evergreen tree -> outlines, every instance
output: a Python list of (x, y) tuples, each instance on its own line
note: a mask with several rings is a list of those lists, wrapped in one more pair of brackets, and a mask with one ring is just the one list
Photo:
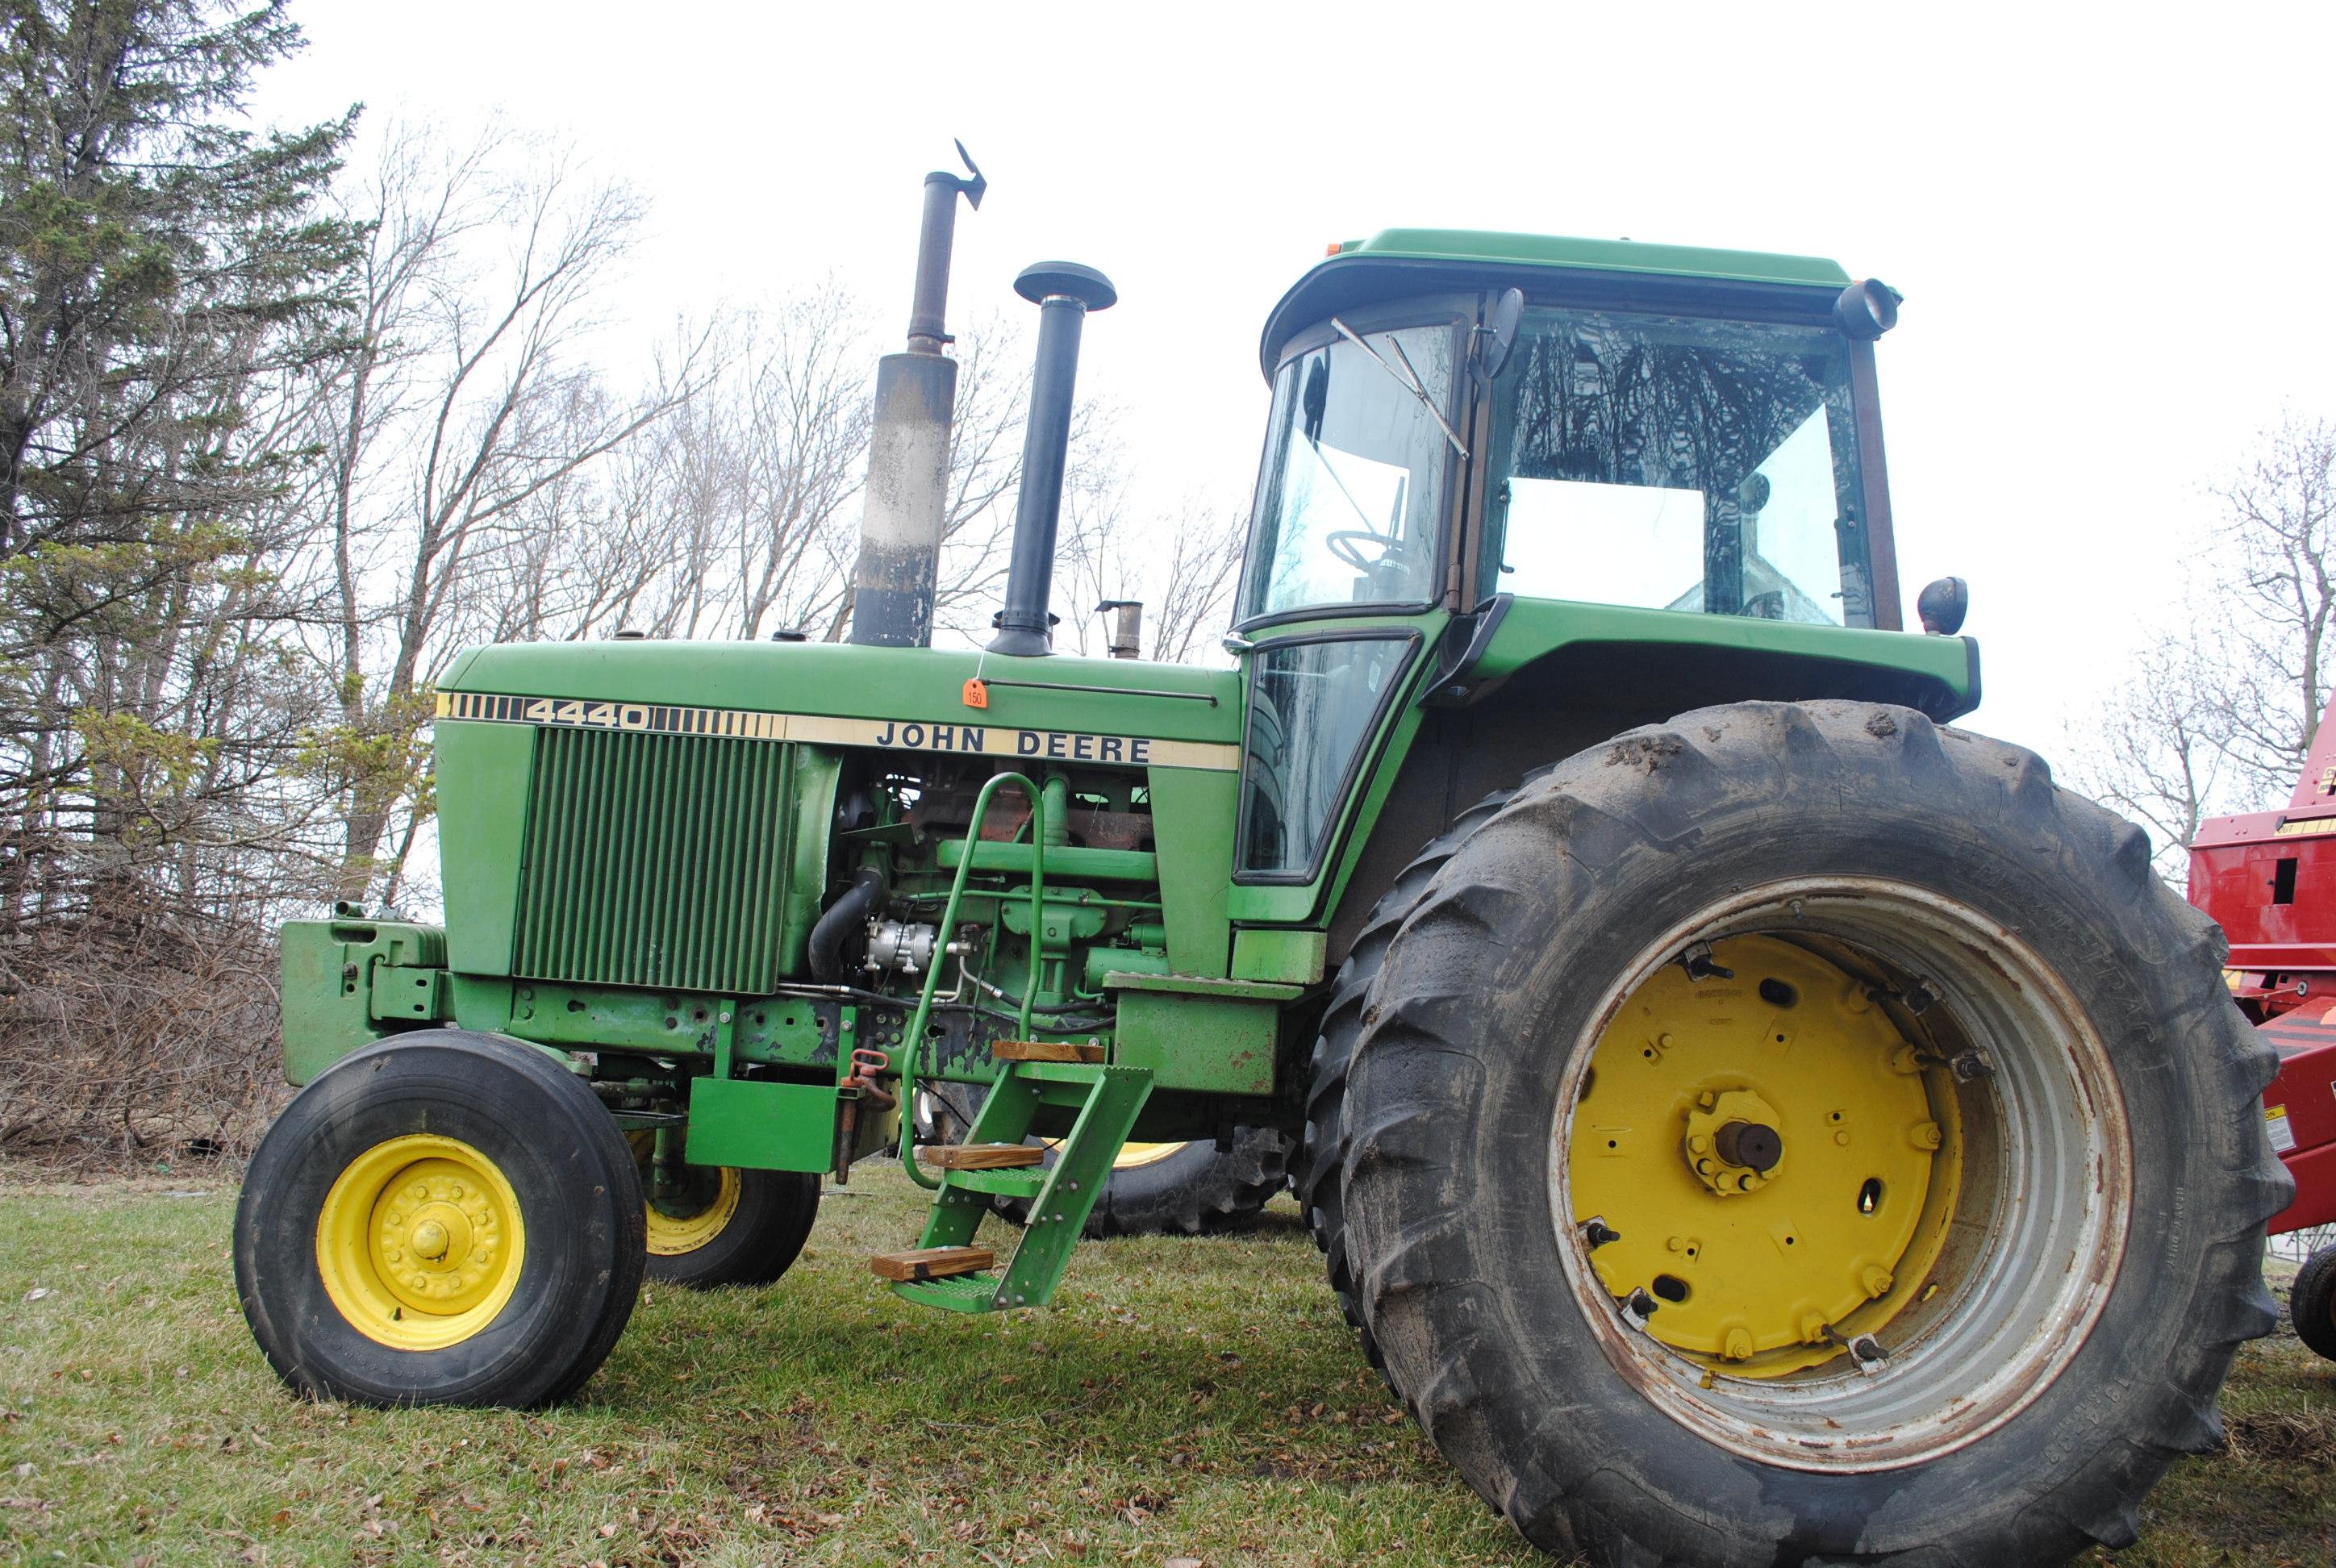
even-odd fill
[(233, 858), (204, 852), (252, 832), (254, 802), (291, 762), (307, 713), (271, 646), (299, 614), (280, 570), (316, 453), (289, 434), (300, 390), (348, 353), (346, 304), (358, 234), (321, 205), (355, 116), (287, 133), (248, 130), (241, 115), (255, 74), (301, 44), (282, 0), (241, 12), (209, 0), (0, 0), (0, 936), (20, 944), (40, 928), (218, 902)]

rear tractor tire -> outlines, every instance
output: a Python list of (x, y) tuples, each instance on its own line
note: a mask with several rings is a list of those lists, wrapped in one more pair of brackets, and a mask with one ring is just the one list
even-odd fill
[(1628, 734), (1537, 776), (1469, 826), (1381, 928), (1335, 1107), (1337, 1240), (1348, 1282), (1393, 1385), (1466, 1481), (1537, 1545), (1606, 1565), (2043, 1562), (2135, 1539), (2139, 1501), (2171, 1458), (2219, 1442), (2216, 1396), (2236, 1346), (2274, 1320), (2258, 1269), (2264, 1224), (2291, 1190), (2253, 1109), (2273, 1060), (2226, 999), (2219, 933), (2156, 879), (2143, 833), (2054, 784), (2037, 757), (1892, 706), (1826, 702), (1713, 707)]
[(1186, 1235), (1226, 1228), (1251, 1218), (1288, 1185), (1291, 1139), (1270, 1127), (1236, 1128), (1230, 1147), (1221, 1150), (1213, 1140), (1126, 1144), (1115, 1160), (1104, 1193), (1088, 1219), (1086, 1233), (1093, 1236)]
[[(1220, 1150), (1212, 1139), (1167, 1143), (1131, 1143), (1124, 1146), (1082, 1232), (1091, 1238), (1199, 1234), (1235, 1226), (1253, 1216), (1288, 1185), (1292, 1139), (1270, 1127), (1235, 1128), (1231, 1148)], [(999, 1215), (1018, 1225), (1027, 1222), (1027, 1201), (998, 1197), (993, 1204)], [(1045, 1164), (1051, 1166), (1054, 1156), (1050, 1149)]]
[(779, 1279), (800, 1255), (816, 1219), (822, 1188), (818, 1174), (729, 1167), (686, 1166), (674, 1192), (657, 1191), (653, 1133), (637, 1131), (628, 1135), (644, 1198), (647, 1280), (686, 1289), (767, 1284)]
[(630, 1149), (587, 1084), (540, 1051), (497, 1037), (433, 1029), (372, 1047), (343, 1059), (298, 1095), (262, 1140), (247, 1173), (235, 1222), (235, 1280), (246, 1318), (267, 1359), (287, 1385), (311, 1397), (385, 1406), (420, 1404), (539, 1406), (567, 1398), (598, 1370), (630, 1318), (646, 1263), (645, 1212)]

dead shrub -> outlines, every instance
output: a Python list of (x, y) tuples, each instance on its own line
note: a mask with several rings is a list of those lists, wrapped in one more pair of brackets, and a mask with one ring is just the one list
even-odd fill
[(0, 1154), (76, 1170), (151, 1165), (158, 1161), (244, 1157), (289, 1092), (280, 1076), (275, 942), (271, 931), (209, 920), (194, 928), (163, 915), (44, 930), (33, 945), (0, 956)]

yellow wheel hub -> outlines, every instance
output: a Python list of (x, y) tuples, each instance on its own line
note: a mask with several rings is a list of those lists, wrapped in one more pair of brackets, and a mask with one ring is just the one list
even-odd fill
[(646, 1203), (647, 1250), (651, 1256), (678, 1256), (699, 1250), (723, 1232), (734, 1219), (743, 1194), (743, 1179), (736, 1168), (683, 1166), (682, 1190), (662, 1198), (656, 1194), (655, 1133), (636, 1130), (626, 1135), (636, 1159)]
[(515, 1193), (494, 1162), (471, 1145), (435, 1135), (410, 1135), (375, 1144), (349, 1164), (329, 1189), (319, 1213), (316, 1240), (318, 1271), (329, 1299), (357, 1331), (392, 1349), (419, 1351), (441, 1349), (468, 1339), (490, 1324), (509, 1300), (520, 1276), (524, 1256), (524, 1224)]
[(1844, 1341), (1876, 1329), (1921, 1292), (1943, 1243), (1962, 1162), (1952, 1089), (1924, 1064), (1870, 989), (1824, 958), (1777, 938), (1745, 935), (1712, 944), (1712, 971), (1693, 979), (1680, 963), (1667, 964), (1630, 997), (1596, 1044), (1590, 1078), (1573, 1114), (1568, 1154), (1572, 1218), (1592, 1242), (1591, 1263), (1603, 1288), (1620, 1301), (1643, 1290), (1655, 1306), (1646, 1331), (1659, 1341), (1737, 1376), (1780, 1376), (1841, 1355)]

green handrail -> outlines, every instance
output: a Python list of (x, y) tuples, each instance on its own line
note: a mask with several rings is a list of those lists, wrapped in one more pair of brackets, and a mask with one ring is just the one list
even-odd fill
[(963, 854), (940, 921), (932, 961), (929, 964), (919, 1003), (904, 1039), (900, 1071), (900, 1128), (899, 1152), (902, 1166), (914, 1183), (931, 1191), (942, 1183), (921, 1170), (914, 1157), (914, 1096), (918, 1057), (922, 1049), (933, 999), (966, 883), (976, 859), (973, 852), (991, 796), (1001, 784), (1019, 784), (1031, 806), (1030, 959), (1017, 1026), (1021, 1037), (1029, 1037), (1040, 969), (1040, 934), (1043, 928), (1043, 903), (1045, 808), (1040, 789), (1021, 773), (998, 773), (984, 784), (977, 796)]

